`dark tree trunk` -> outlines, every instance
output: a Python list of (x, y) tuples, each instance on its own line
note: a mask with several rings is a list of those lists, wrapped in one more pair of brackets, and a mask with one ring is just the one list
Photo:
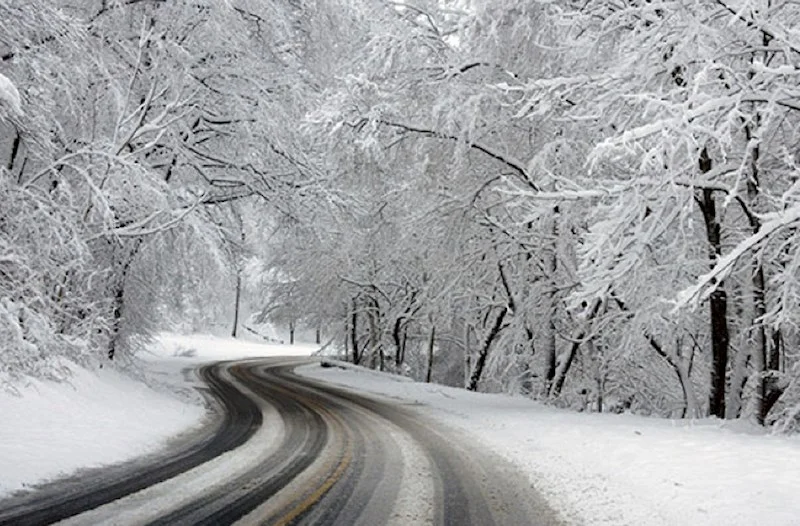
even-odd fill
[(295, 324), (292, 320), (292, 322), (289, 322), (289, 345), (293, 345), (295, 341)]
[(557, 369), (555, 375), (549, 394), (549, 398), (557, 398), (562, 391), (564, 383), (582, 341), (586, 336), (589, 331), (588, 328), (599, 312), (604, 303), (598, 299), (595, 299), (590, 313), (586, 322), (586, 326), (575, 332), (576, 336), (572, 338), (573, 342)]
[(11, 172), (14, 166), (16, 158), (18, 154), (21, 141), (19, 131), (16, 131), (15, 134), (7, 166), (8, 171)]
[(119, 349), (121, 328), (124, 314), (124, 301), (126, 281), (132, 264), (143, 242), (142, 238), (137, 238), (132, 242), (132, 246), (128, 254), (124, 257), (114, 289), (111, 328), (108, 351), (107, 356), (109, 360), (113, 360)]
[(544, 396), (551, 391), (556, 372), (556, 329), (555, 325), (556, 307), (556, 275), (558, 268), (558, 256), (557, 252), (558, 244), (558, 225), (559, 207), (553, 208), (553, 225), (551, 231), (552, 238), (551, 254), (549, 254), (549, 270), (551, 274), (548, 280), (552, 289), (548, 293), (546, 331), (544, 344), (542, 350), (544, 357), (544, 362), (543, 366), (544, 372)]
[(783, 371), (783, 339), (781, 329), (773, 329), (771, 336), (772, 342), (771, 351), (769, 357), (769, 369), (777, 371)]
[[(754, 337), (755, 345), (753, 352), (753, 362), (756, 377), (755, 394), (755, 416), (758, 423), (763, 425), (767, 412), (765, 402), (767, 394), (766, 392), (765, 375), (768, 366), (769, 344), (762, 317), (766, 314), (765, 274), (763, 265), (755, 258), (752, 263), (753, 309), (753, 318), (751, 330)], [(748, 204), (742, 206), (750, 224), (751, 230), (754, 234), (760, 230), (761, 222), (753, 213), (752, 207), (757, 207), (758, 194), (759, 166), (760, 149), (757, 144), (752, 151), (750, 162), (750, 174), (746, 185), (747, 191)], [(751, 129), (748, 124), (745, 128), (746, 137), (749, 143), (753, 138)], [(756, 125), (760, 120), (756, 114)]]
[(764, 420), (785, 391), (786, 387), (779, 382), (781, 367), (781, 355), (783, 351), (782, 337), (779, 329), (773, 330), (770, 338), (771, 344), (768, 355), (767, 372), (764, 379), (764, 397), (762, 409), (762, 415)]
[[(709, 401), (709, 411), (711, 415), (720, 418), (725, 418), (726, 387), (726, 374), (728, 361), (729, 335), (727, 320), (727, 296), (723, 283), (719, 283), (715, 291), (711, 294), (709, 301), (712, 353), (712, 359)], [(699, 206), (703, 215), (707, 236), (710, 265), (713, 268), (721, 254), (721, 226), (716, 214), (716, 207), (712, 189), (701, 189), (696, 197)], [(701, 173), (708, 173), (712, 167), (712, 162), (705, 147), (700, 154), (699, 167)]]
[(727, 323), (727, 297), (724, 290), (716, 290), (710, 298), (710, 308), (712, 339), (712, 356), (711, 389), (709, 396), (709, 404), (710, 414), (721, 418), (725, 418), (726, 376), (728, 357), (729, 337)]
[(403, 336), (403, 318), (401, 317), (396, 319), (393, 329), (392, 334), (395, 346), (395, 366), (399, 368), (403, 364), (405, 352), (404, 346), (405, 340)]
[(358, 336), (358, 304), (356, 299), (354, 299), (352, 306), (350, 330), (352, 349), (352, 364), (359, 365), (361, 358), (361, 352), (359, 351)]
[(385, 354), (383, 346), (381, 326), (382, 328), (382, 318), (379, 304), (377, 299), (370, 297), (371, 308), (369, 314), (369, 334), (371, 361), (370, 367), (374, 369), (377, 367), (379, 371), (385, 371)]
[[(578, 350), (580, 343), (578, 342), (573, 342), (565, 357), (561, 367), (561, 373), (555, 376), (550, 393), (550, 398), (557, 398), (560, 394), (563, 388), (564, 383)], [(584, 338), (586, 333), (584, 332), (580, 332), (577, 338), (579, 340)]]
[(231, 337), (236, 338), (238, 334), (238, 330), (240, 310), (241, 288), (241, 274), (237, 271), (236, 282), (235, 296), (234, 315)]
[(477, 391), (491, 346), (494, 341), (500, 333), (502, 329), (503, 323), (509, 311), (508, 308), (503, 307), (496, 317), (494, 323), (486, 337), (483, 344), (479, 350), (467, 387), (471, 391)]
[(115, 288), (114, 293), (112, 315), (111, 332), (112, 330), (107, 356), (109, 360), (113, 360), (118, 350), (119, 344), (119, 338), (124, 307), (124, 276), (119, 282)]
[(345, 361), (350, 355), (350, 329), (349, 312), (345, 312), (345, 322), (344, 324), (343, 339)]
[[(522, 350), (523, 355), (522, 364), (523, 370), (521, 380), (521, 390), (524, 395), (531, 395), (533, 392), (533, 369), (532, 364), (536, 353), (535, 350), (535, 342), (534, 333), (526, 323), (525, 329), (525, 333), (527, 340), (527, 347)], [(524, 356), (527, 350), (530, 351), (528, 356)]]
[(434, 356), (435, 332), (435, 326), (432, 326), (429, 340), (428, 349), (427, 359), (426, 382), (430, 384), (432, 377), (432, 372)]
[(754, 364), (758, 377), (756, 387), (756, 418), (758, 423), (763, 425), (767, 411), (765, 402), (767, 393), (765, 380), (768, 358), (768, 341), (763, 321), (763, 317), (766, 313), (765, 286), (764, 271), (763, 266), (756, 262), (752, 280), (753, 284), (753, 298), (754, 320), (755, 326), (751, 328), (755, 334)]

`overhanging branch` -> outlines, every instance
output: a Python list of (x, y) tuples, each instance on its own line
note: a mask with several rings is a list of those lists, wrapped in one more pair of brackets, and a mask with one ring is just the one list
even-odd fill
[[(507, 166), (528, 186), (538, 193), (542, 189), (534, 182), (520, 160), (515, 159), (508, 155), (497, 151), (490, 147), (476, 142), (468, 142), (469, 148), (477, 151)], [(406, 132), (415, 133), (423, 136), (457, 142), (461, 142), (463, 140), (456, 136), (425, 128), (384, 120), (378, 120), (377, 122), (387, 127), (401, 130)]]

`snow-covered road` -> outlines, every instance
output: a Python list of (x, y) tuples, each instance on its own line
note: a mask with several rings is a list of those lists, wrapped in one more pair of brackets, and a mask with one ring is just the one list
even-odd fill
[(519, 525), (556, 526), (555, 514), (538, 498), (514, 466), (487, 452), (394, 401), (380, 401), (294, 375), (293, 369), (308, 359), (266, 358), (219, 363), (201, 368), (201, 375), (219, 406), (225, 408), (219, 429), (188, 446), (171, 449), (162, 459), (82, 479), (83, 484), (54, 484), (49, 491), (31, 494), (32, 499), (13, 499), (0, 509), (0, 524), (48, 524), (58, 521), (65, 526), (107, 524), (136, 526), (141, 525), (311, 524), (320, 525), (351, 524), (402, 526), (408, 524), (456, 524), (466, 526)]
[[(304, 376), (388, 398), (410, 412), (451, 430), (481, 451), (498, 455), (524, 471), (530, 486), (541, 492), (569, 525), (671, 525), (678, 524), (733, 525), (767, 524), (783, 526), (800, 525), (800, 441), (797, 437), (767, 436), (760, 429), (712, 420), (676, 422), (625, 415), (588, 415), (559, 410), (520, 398), (472, 393), (347, 366), (323, 368), (313, 364), (298, 371)], [(219, 338), (165, 335), (147, 360), (146, 372), (151, 388), (111, 370), (88, 371), (75, 367), (70, 384), (31, 381), (16, 394), (0, 393), (0, 496), (84, 467), (116, 463), (160, 450), (176, 435), (198, 429), (207, 417), (196, 388), (199, 380), (185, 370), (213, 360), (288, 354), (309, 355), (315, 348), (257, 344)]]

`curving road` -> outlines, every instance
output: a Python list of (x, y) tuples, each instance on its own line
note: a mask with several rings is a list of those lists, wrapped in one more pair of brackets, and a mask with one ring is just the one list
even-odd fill
[(263, 359), (215, 364), (199, 370), (219, 418), (201, 433), (181, 438), (162, 455), (112, 469), (90, 471), (68, 480), (56, 482), (31, 494), (0, 502), (0, 525), (59, 524), (246, 525), (332, 524), (395, 525), (424, 524), (451, 525), (550, 525), (559, 523), (544, 501), (513, 467), (400, 404), (387, 402), (294, 375), (293, 369), (309, 360), (287, 359)]

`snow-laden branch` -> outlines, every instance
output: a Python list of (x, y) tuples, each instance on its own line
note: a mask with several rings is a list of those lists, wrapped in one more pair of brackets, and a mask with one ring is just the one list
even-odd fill
[(106, 159), (111, 163), (116, 162), (120, 162), (120, 158), (107, 152), (95, 150), (82, 149), (75, 152), (67, 154), (63, 156), (40, 171), (35, 174), (22, 185), (22, 189), (28, 189), (43, 177), (67, 166), (72, 167), (71, 160), (83, 157), (98, 157)]
[[(156, 138), (152, 140), (143, 147), (143, 151), (153, 147), (160, 139), (165, 129), (192, 113), (196, 108), (192, 101), (196, 95), (196, 91), (181, 100), (179, 93), (162, 108), (160, 113), (149, 121), (145, 123), (145, 118), (154, 101), (166, 94), (169, 88), (164, 88), (156, 95), (155, 87), (151, 86), (148, 96), (130, 116), (123, 120), (127, 121), (138, 114), (138, 119), (136, 123), (131, 129), (126, 137), (116, 148), (115, 155), (121, 155), (124, 149), (130, 146), (136, 140), (147, 134), (156, 133)], [(182, 108), (185, 111), (173, 113)]]
[(596, 148), (596, 152), (602, 152), (626, 146), (676, 127), (682, 127), (686, 124), (708, 115), (728, 110), (741, 102), (741, 98), (737, 96), (730, 96), (718, 97), (710, 99), (694, 107), (688, 102), (679, 107), (675, 115), (653, 121), (625, 131), (620, 135), (608, 138), (599, 143)]
[(762, 216), (763, 224), (757, 232), (740, 242), (731, 252), (720, 258), (709, 272), (699, 277), (696, 283), (690, 287), (678, 293), (673, 313), (689, 305), (696, 305), (708, 298), (717, 288), (730, 272), (734, 264), (744, 255), (753, 250), (772, 235), (781, 229), (800, 221), (800, 204), (796, 204), (792, 207), (783, 211)]
[(594, 199), (603, 198), (622, 193), (624, 190), (629, 189), (631, 185), (620, 185), (616, 187), (605, 189), (594, 189), (566, 190), (550, 192), (543, 192), (528, 191), (517, 188), (505, 189), (501, 188), (497, 190), (500, 193), (516, 197), (522, 197), (529, 199), (547, 201), (575, 201), (587, 199)]
[(722, 7), (726, 11), (749, 27), (760, 31), (771, 39), (776, 39), (789, 49), (796, 53), (800, 53), (800, 48), (792, 42), (791, 36), (786, 34), (778, 28), (771, 25), (762, 20), (758, 20), (752, 15), (746, 16), (744, 10), (737, 10), (733, 7), (723, 0), (716, 0), (716, 3)]
[[(658, 189), (668, 185), (699, 189), (707, 189), (728, 194), (732, 193), (732, 189), (721, 183), (716, 182), (705, 173), (703, 177), (692, 178), (686, 177), (677, 177), (666, 179), (661, 179), (653, 177), (635, 177), (623, 183), (612, 181), (592, 180), (594, 188), (565, 189), (552, 191), (533, 191), (520, 187), (506, 177), (499, 178), (507, 184), (509, 188), (502, 188), (495, 190), (505, 195), (533, 200), (550, 201), (573, 201), (597, 199), (619, 196), (636, 188), (651, 188)], [(730, 164), (725, 164), (715, 169), (712, 175), (715, 176), (733, 171)], [(741, 203), (746, 213), (750, 214), (745, 203)]]
[[(535, 183), (522, 162), (507, 154), (498, 151), (486, 145), (477, 142), (469, 141), (467, 144), (470, 148), (480, 152), (504, 164), (511, 169), (530, 187), (535, 191), (540, 191), (539, 186)], [(430, 137), (459, 142), (463, 140), (457, 136), (430, 129), (384, 120), (379, 120), (378, 123), (383, 125), (389, 127)], [(358, 128), (358, 124), (354, 127)]]
[(0, 102), (10, 107), (12, 111), (18, 115), (22, 115), (21, 97), (15, 85), (7, 77), (0, 73)]
[(161, 211), (154, 212), (143, 219), (131, 224), (95, 234), (85, 240), (88, 241), (110, 236), (119, 237), (140, 237), (154, 234), (166, 231), (176, 226), (180, 223), (201, 204), (204, 204), (205, 194), (191, 204), (185, 207), (167, 212), (168, 214), (174, 216), (169, 221), (153, 226), (147, 226), (165, 212)]
[(572, 76), (566, 76), (554, 77), (530, 80), (524, 84), (518, 85), (512, 85), (502, 82), (495, 84), (494, 87), (501, 90), (509, 92), (521, 92), (525, 93), (540, 90), (547, 90), (551, 91), (576, 86), (592, 85), (612, 80), (616, 77), (607, 74), (601, 75), (579, 74)]

